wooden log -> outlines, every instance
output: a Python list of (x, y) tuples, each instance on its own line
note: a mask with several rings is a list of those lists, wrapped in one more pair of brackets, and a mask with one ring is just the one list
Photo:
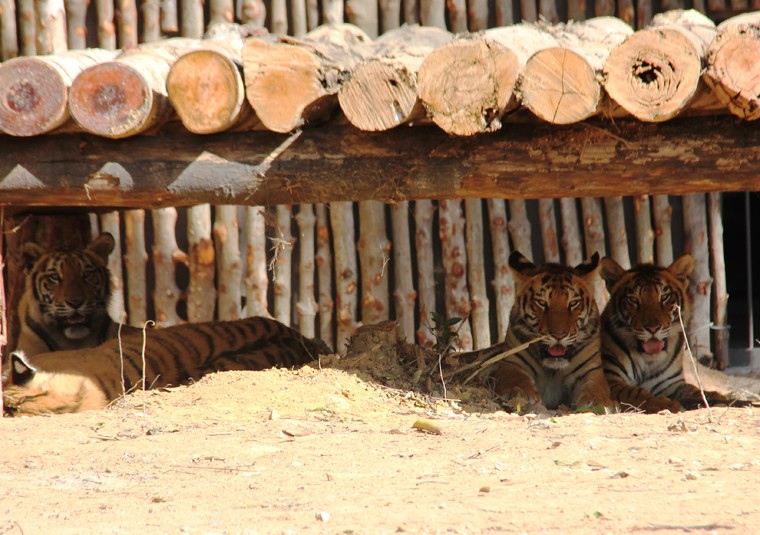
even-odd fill
[(70, 130), (77, 128), (70, 118), (68, 102), (72, 80), (83, 70), (91, 66), (113, 59), (115, 53), (99, 49), (65, 52), (58, 55), (23, 57), (15, 58), (0, 64), (0, 130), (14, 136), (34, 136), (51, 132), (59, 128)]
[(129, 325), (135, 327), (142, 327), (147, 320), (147, 267), (148, 256), (145, 241), (145, 210), (128, 210), (124, 212), (125, 228), (125, 239), (126, 253), (124, 259), (127, 277), (127, 285), (129, 290), (128, 303), (128, 317)]
[(654, 14), (653, 1), (651, 0), (637, 0), (636, 7), (636, 21), (635, 28), (640, 29), (646, 28), (651, 22)]
[(217, 305), (217, 315), (219, 320), (232, 320), (241, 318), (241, 287), (242, 265), (239, 244), (239, 232), (238, 207), (233, 205), (224, 205), (215, 207), (215, 221), (213, 225), (213, 232), (217, 262), (216, 266), (218, 298)]
[(292, 234), (291, 225), (292, 217), (292, 210), (290, 205), (277, 205), (275, 209), (275, 234), (272, 239), (274, 252), (272, 261), (274, 300), (274, 318), (288, 326), (292, 323), (291, 313), (292, 293), (292, 256), (295, 239)]
[(615, 5), (614, 0), (595, 0), (595, 7), (594, 11), (595, 15), (600, 16), (610, 16), (614, 15)]
[(585, 0), (567, 0), (567, 21), (582, 21), (586, 19), (586, 7)]
[(335, 351), (344, 354), (348, 340), (353, 333), (357, 326), (357, 299), (358, 277), (354, 238), (355, 234), (354, 218), (351, 203), (341, 202), (332, 202), (330, 206), (330, 216), (333, 240), (336, 289), (335, 301), (337, 332)]
[(212, 223), (211, 206), (206, 203), (187, 208), (187, 225), (189, 281), (187, 293), (187, 316), (189, 322), (199, 322), (210, 321), (214, 319), (217, 296), (215, 285), (215, 266), (216, 262), (214, 244), (212, 237)]
[(446, 31), (435, 28), (415, 26), (405, 26), (399, 29), (390, 31), (379, 38), (375, 43), (377, 56), (358, 65), (347, 82), (343, 84), (338, 93), (339, 104), (349, 122), (358, 128), (367, 131), (381, 131), (424, 118), (425, 110), (418, 97), (417, 84), (417, 74), (421, 64), (427, 54), (437, 47), (452, 40), (453, 35)]
[(321, 26), (299, 40), (281, 36), (277, 42), (261, 38), (247, 39), (242, 51), (247, 98), (263, 124), (269, 129), (276, 132), (289, 132), (306, 124), (319, 122), (331, 116), (337, 106), (337, 93), (346, 77), (345, 73), (352, 70), (359, 61), (370, 55), (369, 36), (358, 28), (347, 24), (331, 26)]
[(464, 232), (465, 228), (462, 209), (462, 200), (445, 200), (441, 199), (439, 203), (439, 237), (441, 245), (441, 255), (444, 272), (446, 320), (460, 318), (460, 322), (453, 326), (457, 334), (457, 339), (452, 348), (466, 351), (472, 350), (473, 346), (472, 332), (470, 322), (472, 307), (466, 279), (467, 275), (467, 258)]
[(199, 44), (198, 50), (192, 50), (180, 56), (172, 65), (166, 78), (166, 90), (172, 105), (183, 124), (189, 131), (199, 134), (208, 134), (230, 130), (246, 130), (255, 127), (259, 122), (246, 98), (242, 67), (242, 57), (243, 37), (240, 26), (228, 24), (216, 24), (210, 28), (206, 39)]
[(560, 205), (562, 232), (562, 237), (561, 242), (564, 255), (564, 265), (576, 266), (583, 261), (584, 257), (582, 250), (582, 241), (578, 221), (578, 214), (576, 200), (572, 198), (561, 198)]
[(415, 24), (420, 24), (420, 19), (419, 12), (420, 8), (419, 4), (420, 4), (419, 0), (407, 0), (403, 2), (403, 15), (404, 17), (403, 22), (410, 25)]
[(654, 263), (654, 233), (652, 227), (652, 216), (650, 206), (650, 200), (648, 195), (633, 196), (634, 215), (636, 224), (637, 250), (637, 263)]
[[(118, 47), (122, 49), (134, 47), (138, 46), (138, 21), (137, 8), (135, 0), (117, 0), (117, 8), (119, 15), (117, 20), (118, 32)], [(192, 1), (183, 2), (183, 11), (190, 8)], [(199, 37), (203, 34), (193, 35), (189, 33), (182, 33), (186, 37)]]
[(316, 204), (317, 230), (316, 260), (319, 291), (318, 297), (319, 313), (319, 326), (320, 338), (331, 347), (334, 347), (334, 324), (333, 320), (334, 304), (333, 298), (332, 257), (330, 246), (330, 226), (326, 204)]
[(22, 55), (27, 56), (32, 56), (37, 54), (36, 30), (36, 15), (35, 0), (18, 0), (19, 29), (21, 46), (22, 50)]
[(19, 51), (18, 42), (18, 29), (16, 21), (16, 2), (13, 0), (0, 0), (0, 61), (4, 61), (18, 56)]
[(556, 218), (553, 199), (539, 199), (538, 203), (539, 207), (539, 220), (542, 239), (543, 253), (544, 262), (560, 263), (559, 246), (557, 235)]
[(401, 338), (409, 343), (413, 343), (415, 339), (415, 307), (417, 295), (413, 285), (412, 259), (409, 220), (411, 215), (409, 203), (405, 201), (391, 205), (393, 272), (394, 270), (395, 288), (393, 293), (395, 308), (395, 318), (400, 327), (399, 334)]
[(633, 33), (632, 27), (615, 17), (598, 17), (582, 22), (573, 22), (556, 26), (541, 25), (558, 41), (558, 45), (539, 50), (528, 59), (517, 89), (518, 96), (524, 105), (540, 118), (555, 124), (568, 124), (581, 121), (600, 112), (605, 95), (600, 82), (605, 62), (611, 50)]
[(432, 348), (436, 341), (430, 328), (433, 324), (432, 314), (437, 312), (434, 267), (433, 234), (433, 221), (436, 209), (430, 200), (420, 200), (415, 203), (414, 217), (415, 225), (415, 239), (417, 266), (418, 307), (419, 321), (416, 337), (418, 345), (427, 348)]
[(654, 231), (656, 248), (656, 261), (658, 265), (666, 267), (673, 263), (674, 257), (672, 239), (672, 229), (671, 225), (672, 215), (672, 209), (667, 195), (652, 195)]
[(532, 261), (534, 257), (532, 248), (531, 225), (527, 212), (527, 208), (526, 201), (522, 199), (513, 199), (509, 201), (509, 211), (510, 215), (509, 220), (508, 227), (514, 246), (514, 250), (517, 250), (527, 258)]
[(36, 37), (37, 43), (36, 50), (37, 54), (44, 55), (55, 54), (68, 50), (66, 30), (66, 15), (63, 0), (36, 0)]
[(684, 247), (685, 251), (691, 253), (695, 261), (694, 270), (689, 277), (688, 293), (692, 301), (691, 314), (691, 319), (687, 327), (687, 331), (691, 350), (696, 358), (711, 360), (712, 356), (710, 344), (710, 328), (711, 290), (713, 281), (710, 271), (710, 254), (708, 244), (708, 232), (706, 199), (704, 194), (692, 194), (683, 196), (683, 210), (685, 242)]
[(114, 60), (98, 64), (83, 70), (72, 83), (69, 100), (71, 114), (80, 126), (91, 133), (110, 138), (120, 138), (132, 136), (157, 128), (174, 116), (166, 90), (166, 78), (172, 65), (181, 54), (199, 45), (197, 40), (176, 38), (143, 45), (138, 48), (121, 52)]
[(246, 317), (259, 316), (270, 317), (267, 295), (269, 280), (267, 275), (266, 232), (266, 209), (260, 206), (246, 207), (246, 273), (243, 281), (246, 289)]
[[(717, 32), (713, 22), (705, 16), (694, 10), (678, 10), (656, 15), (646, 29), (637, 31), (611, 51), (604, 66), (605, 88), (611, 97), (627, 111), (642, 121), (660, 122), (674, 117), (688, 108), (695, 109), (696, 103), (709, 92), (704, 84), (700, 84), (708, 45)], [(704, 109), (716, 109), (714, 100), (708, 98), (699, 106)]]
[(467, 263), (467, 274), (471, 305), (471, 320), (473, 339), (473, 346), (476, 350), (491, 346), (491, 340), (489, 310), (489, 300), (487, 294), (485, 268), (485, 245), (484, 240), (482, 199), (465, 199), (465, 223)]
[(502, 116), (517, 106), (514, 90), (515, 84), (529, 58), (538, 50), (557, 44), (556, 40), (547, 33), (532, 25), (520, 24), (509, 27), (490, 29), (478, 34), (463, 36), (452, 42), (439, 47), (426, 56), (418, 72), (418, 93), (433, 121), (447, 133), (465, 136), (498, 130), (502, 127)]
[(117, 46), (114, 18), (114, 4), (113, 0), (96, 0), (96, 8), (98, 28), (98, 41), (99, 47), (108, 50), (115, 50)]
[(628, 247), (628, 242), (622, 197), (618, 196), (612, 196), (604, 198), (604, 203), (606, 215), (607, 227), (609, 231), (610, 255), (617, 263), (625, 269), (630, 269), (631, 265), (630, 257)]
[(729, 338), (730, 334), (727, 315), (727, 308), (729, 296), (727, 290), (722, 210), (720, 193), (707, 193), (711, 271), (713, 277), (714, 295), (712, 307), (713, 327), (713, 342), (713, 367), (723, 371), (728, 365), (729, 359)]
[(152, 211), (152, 215), (154, 234), (154, 242), (152, 247), (155, 287), (153, 297), (156, 321), (162, 327), (178, 324), (182, 321), (177, 312), (177, 307), (181, 296), (181, 292), (176, 283), (176, 264), (180, 262), (187, 263), (187, 255), (179, 249), (176, 239), (177, 210), (173, 208), (160, 208)]
[(373, 324), (387, 320), (389, 312), (389, 295), (388, 280), (386, 272), (391, 246), (387, 238), (384, 209), (384, 205), (376, 201), (361, 201), (358, 208), (360, 233), (357, 248), (361, 272), (361, 317), (364, 324)]
[(718, 26), (718, 33), (711, 43), (707, 51), (707, 66), (705, 80), (718, 98), (734, 115), (746, 120), (755, 120), (760, 118), (760, 62), (756, 60), (760, 54), (760, 11), (748, 14), (740, 15), (726, 20)]
[(497, 330), (496, 343), (504, 342), (509, 321), (509, 315), (514, 302), (514, 281), (509, 270), (508, 259), (510, 253), (509, 238), (507, 226), (507, 218), (506, 205), (504, 199), (491, 199), (487, 200), (492, 246), (492, 254), (494, 266), (494, 279), (492, 283), (496, 302), (496, 310)]
[(295, 306), (298, 320), (299, 332), (309, 338), (314, 338), (316, 334), (316, 317), (318, 310), (315, 295), (315, 237), (316, 219), (313, 206), (309, 204), (299, 205), (298, 213), (295, 217), (299, 231), (299, 257), (298, 280), (299, 285), (298, 300)]
[(109, 211), (100, 214), (100, 233), (107, 232), (111, 234), (114, 238), (115, 245), (113, 250), (108, 257), (108, 267), (110, 278), (111, 295), (108, 304), (108, 313), (112, 320), (120, 324), (125, 324), (127, 320), (125, 305), (125, 295), (122, 254), (120, 222), (119, 212), (115, 211)]
[(307, 32), (312, 30), (316, 28), (320, 23), (320, 3), (316, 0), (306, 0), (306, 6)]
[(66, 21), (67, 43), (69, 49), (83, 49), (87, 47), (86, 39), (87, 33), (86, 22), (87, 10), (89, 2), (85, 0), (65, 0), (64, 4), (66, 16)]

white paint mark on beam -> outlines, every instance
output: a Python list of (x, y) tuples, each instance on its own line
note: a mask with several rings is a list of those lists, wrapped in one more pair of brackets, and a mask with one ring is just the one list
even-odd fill
[(0, 189), (31, 189), (46, 188), (45, 184), (34, 175), (21, 165), (16, 165), (0, 183)]

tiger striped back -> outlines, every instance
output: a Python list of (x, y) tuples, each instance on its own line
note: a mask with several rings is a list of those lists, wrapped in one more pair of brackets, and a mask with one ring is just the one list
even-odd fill
[(554, 409), (563, 404), (576, 408), (583, 407), (614, 407), (603, 373), (599, 345), (599, 312), (593, 296), (593, 286), (598, 273), (599, 259), (598, 253), (574, 268), (552, 263), (536, 266), (515, 250), (509, 258), (509, 264), (516, 283), (516, 298), (511, 312), (505, 345), (512, 348), (534, 341), (527, 347), (501, 361), (494, 375), (496, 393), (507, 398), (522, 396), (531, 401), (540, 401), (548, 408)]
[[(155, 388), (182, 384), (199, 379), (207, 373), (229, 370), (259, 370), (276, 366), (291, 367), (311, 362), (321, 354), (331, 353), (331, 349), (319, 339), (307, 339), (296, 331), (273, 319), (254, 317), (235, 321), (186, 324), (147, 331), (144, 359), (145, 388)], [(16, 414), (62, 413), (103, 407), (126, 391), (141, 387), (143, 374), (143, 336), (136, 334), (117, 340), (111, 340), (95, 348), (41, 354), (27, 359), (15, 352), (3, 376), (5, 411)]]
[[(612, 397), (621, 403), (622, 407), (652, 413), (667, 409), (673, 412), (682, 410), (683, 406), (694, 407), (701, 402), (701, 394), (698, 389), (685, 381), (682, 368), (686, 342), (679, 313), (685, 326), (690, 318), (690, 300), (687, 293), (688, 279), (694, 267), (693, 256), (686, 254), (676, 259), (668, 268), (647, 264), (640, 264), (627, 271), (610, 258), (602, 259), (602, 276), (610, 292), (610, 299), (602, 314), (601, 335), (604, 370), (611, 389)], [(726, 401), (720, 393), (707, 392), (709, 401)]]

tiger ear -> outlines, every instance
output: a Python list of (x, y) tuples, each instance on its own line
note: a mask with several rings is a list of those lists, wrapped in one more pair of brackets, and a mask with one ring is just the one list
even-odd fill
[(20, 351), (15, 351), (11, 353), (10, 368), (8, 376), (9, 384), (20, 386), (25, 384), (32, 380), (36, 374), (37, 370), (27, 361), (24, 352)]
[(605, 282), (607, 289), (611, 292), (616, 283), (626, 274), (626, 270), (610, 257), (605, 257), (601, 259), (601, 276)]
[(592, 256), (585, 260), (581, 263), (577, 265), (574, 269), (576, 273), (584, 277), (595, 276), (598, 271), (599, 267), (600, 258), (598, 252), (595, 252)]
[(87, 246), (86, 249), (94, 253), (106, 262), (107, 262), (108, 257), (115, 247), (115, 241), (113, 236), (109, 233), (105, 232), (92, 240)]
[(685, 253), (675, 260), (667, 269), (670, 273), (673, 276), (681, 282), (685, 287), (688, 286), (688, 279), (695, 267), (695, 262), (693, 257), (690, 253)]
[(30, 241), (23, 244), (21, 248), (21, 257), (24, 269), (31, 270), (37, 260), (44, 254), (45, 250), (39, 245)]
[(525, 280), (533, 274), (529, 272), (537, 267), (521, 253), (516, 250), (509, 255), (508, 263), (513, 276), (517, 282)]

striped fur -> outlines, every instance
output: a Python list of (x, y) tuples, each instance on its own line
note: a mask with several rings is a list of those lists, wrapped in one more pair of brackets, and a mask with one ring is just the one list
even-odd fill
[[(627, 271), (610, 258), (603, 258), (601, 274), (610, 292), (610, 299), (602, 314), (601, 339), (604, 369), (614, 399), (620, 402), (622, 407), (654, 413), (667, 409), (673, 412), (698, 406), (701, 401), (701, 394), (697, 388), (685, 382), (682, 365), (685, 348), (685, 341), (679, 318), (679, 308), (684, 325), (688, 324), (690, 313), (690, 301), (687, 294), (688, 278), (694, 267), (693, 256), (686, 254), (677, 259), (667, 268), (646, 264), (640, 264)], [(722, 395), (714, 392), (706, 392), (709, 401), (727, 401)]]
[(25, 289), (19, 302), (18, 313), (20, 324), (19, 336), (16, 349), (24, 351), (27, 356), (54, 351), (94, 347), (117, 335), (118, 327), (108, 316), (107, 306), (110, 295), (110, 283), (107, 265), (108, 257), (114, 247), (114, 240), (111, 234), (104, 233), (91, 241), (84, 249), (46, 251), (31, 241), (23, 246), (22, 253), (27, 269)]
[[(186, 324), (147, 331), (145, 358), (146, 389), (189, 383), (208, 373), (227, 370), (259, 370), (276, 366), (291, 367), (311, 362), (320, 355), (332, 352), (320, 339), (307, 339), (296, 331), (273, 319), (255, 317), (236, 321)], [(42, 354), (29, 358), (18, 352), (13, 352), (3, 375), (3, 396), (6, 413), (14, 415), (79, 412), (85, 410), (103, 408), (123, 393), (119, 339), (114, 339), (94, 348)], [(142, 386), (142, 334), (122, 338), (124, 389), (128, 392)]]
[(543, 339), (501, 361), (494, 374), (496, 394), (509, 398), (521, 396), (531, 401), (540, 401), (548, 408), (554, 409), (564, 404), (574, 408), (603, 406), (614, 408), (603, 373), (599, 347), (599, 313), (593, 297), (593, 287), (598, 273), (599, 254), (594, 255), (574, 268), (552, 263), (536, 266), (518, 252), (513, 252), (509, 259), (509, 264), (516, 283), (516, 296), (504, 345), (513, 348), (539, 337)]

